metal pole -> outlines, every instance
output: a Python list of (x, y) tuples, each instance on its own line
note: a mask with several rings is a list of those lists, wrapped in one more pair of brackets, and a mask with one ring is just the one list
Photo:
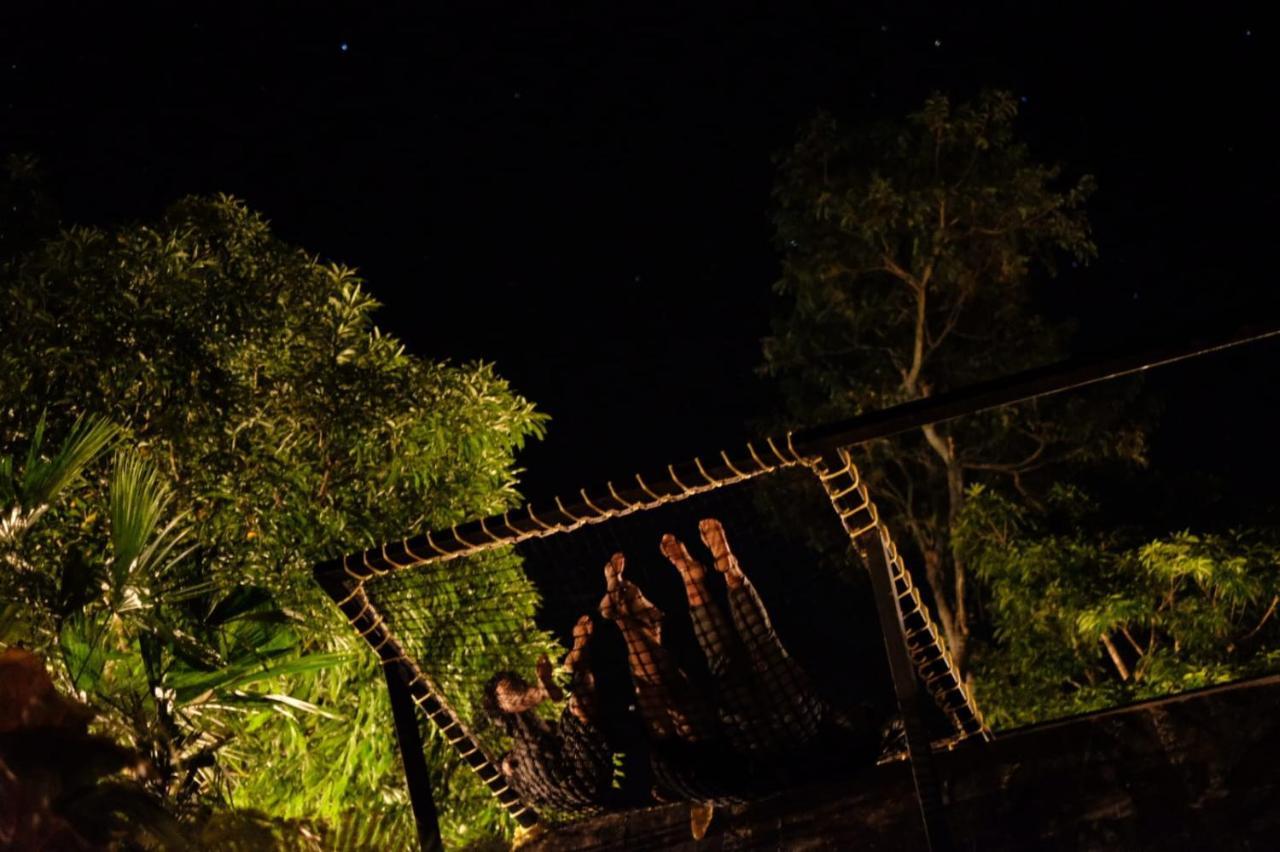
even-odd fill
[(1072, 359), (869, 413), (847, 420), (797, 431), (792, 436), (794, 446), (804, 455), (818, 455), (900, 433), (926, 425), (1084, 387), (1239, 346), (1280, 336), (1280, 327), (1238, 330), (1196, 341), (1089, 359)]
[(444, 848), (439, 828), (437, 811), (432, 797), (431, 784), (413, 701), (407, 688), (392, 666), (383, 666), (392, 709), (398, 743), (422, 852), (443, 852)]
[(889, 561), (882, 536), (876, 531), (876, 542), (866, 545), (863, 539), (855, 544), (869, 571), (876, 608), (884, 640), (892, 680), (905, 731), (910, 765), (925, 833), (927, 848), (933, 852), (951, 852), (953, 844), (945, 812), (928, 732), (924, 722), (919, 686), (906, 641), (906, 628), (895, 598)]
[[(857, 416), (847, 420), (797, 431), (777, 443), (785, 449), (780, 455), (764, 449), (770, 464), (799, 462), (799, 457), (824, 456), (839, 449), (898, 434), (931, 424), (1075, 389), (1220, 351), (1280, 336), (1280, 327), (1231, 331), (1197, 341), (1090, 359), (1073, 359)], [(684, 497), (686, 489), (679, 483), (698, 483), (717, 478), (728, 479), (740, 470), (766, 472), (756, 456), (738, 451), (735, 455), (707, 456), (707, 465), (697, 460), (670, 466), (667, 473), (652, 477), (645, 488), (625, 487), (597, 493), (595, 500), (587, 499), (545, 505), (536, 510), (540, 522), (516, 512), (511, 518), (502, 515), (462, 524), (432, 540), (421, 536), (348, 556), (355, 566), (368, 565), (371, 572), (394, 569), (400, 564), (420, 564), (423, 553), (449, 556), (474, 551), (477, 543), (498, 543), (531, 534), (539, 536), (552, 527), (575, 528), (580, 518), (599, 518), (601, 505), (614, 510), (653, 499)], [(340, 559), (318, 564), (315, 574), (342, 573), (344, 562)]]

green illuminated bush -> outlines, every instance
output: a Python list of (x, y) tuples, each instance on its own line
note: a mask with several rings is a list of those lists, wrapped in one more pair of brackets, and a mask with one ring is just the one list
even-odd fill
[[(78, 683), (100, 705), (138, 700), (148, 720), (172, 715), (191, 741), (180, 792), (198, 806), (249, 805), (276, 817), (325, 819), (359, 836), (361, 818), (395, 829), (410, 825), (380, 672), (309, 576), (314, 561), (418, 530), (504, 510), (516, 501), (514, 455), (527, 439), (540, 436), (546, 419), (483, 363), (457, 366), (416, 358), (371, 324), (377, 304), (351, 270), (327, 264), (273, 237), (265, 221), (231, 198), (182, 200), (157, 223), (113, 230), (72, 229), (7, 268), (0, 312), (0, 453), (23, 457), (46, 410), (51, 434), (65, 435), (77, 416), (99, 414), (122, 428), (120, 457), (83, 465), (85, 476), (58, 501), (43, 500), (42, 516), (10, 554), (30, 567), (16, 593), (27, 614), (11, 623), (24, 641), (65, 650), (65, 658), (124, 685)], [(488, 797), (434, 740), (428, 747), (442, 783), (440, 805), (461, 840), (501, 827)], [(11, 487), (4, 509), (34, 510)], [(66, 576), (94, 578), (72, 600)], [(105, 628), (117, 639), (96, 642)]]
[(1041, 512), (994, 490), (974, 486), (956, 528), (957, 547), (982, 583), (992, 633), (972, 657), (976, 693), (990, 723), (998, 727), (1030, 723), (1233, 680), (1280, 667), (1280, 621), (1274, 617), (1280, 594), (1280, 543), (1273, 531), (1245, 530), (1222, 534), (1195, 534), (1185, 531), (1152, 539), (1135, 530), (1110, 530), (1096, 505), (1076, 488), (1058, 486)]

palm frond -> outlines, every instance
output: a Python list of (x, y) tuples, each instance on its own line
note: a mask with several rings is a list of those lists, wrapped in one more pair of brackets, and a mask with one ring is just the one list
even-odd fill
[(41, 456), (46, 427), (46, 418), (42, 415), (34, 430), (21, 471), (15, 471), (13, 459), (9, 457), (0, 458), (0, 529), (0, 543), (13, 544), (44, 514), (52, 500), (79, 477), (89, 464), (116, 441), (122, 430), (109, 420), (95, 416), (78, 418), (60, 447), (52, 457), (45, 459)]
[(176, 699), (179, 705), (194, 701), (208, 694), (224, 700), (235, 691), (252, 684), (273, 678), (301, 674), (327, 668), (350, 660), (350, 654), (341, 653), (311, 654), (275, 662), (264, 659), (248, 659), (232, 663), (215, 671), (189, 671), (172, 673), (169, 678), (169, 685), (176, 690)]
[(141, 554), (148, 543), (172, 497), (170, 489), (163, 483), (154, 467), (132, 451), (122, 450), (116, 453), (110, 487), (109, 505), (114, 563), (132, 563)]
[(172, 490), (153, 465), (132, 451), (120, 450), (115, 455), (109, 495), (112, 553), (110, 569), (112, 603), (117, 612), (126, 612), (147, 606), (146, 594), (151, 582), (166, 573), (169, 567), (187, 557), (194, 546), (178, 551), (177, 546), (186, 538), (187, 530), (181, 526), (184, 516), (176, 516), (162, 527), (160, 522), (173, 500)]
[(100, 416), (83, 416), (77, 419), (57, 452), (45, 461), (38, 456), (44, 437), (45, 419), (42, 415), (31, 441), (19, 491), (22, 504), (29, 510), (47, 504), (80, 475), (88, 464), (113, 445), (123, 431), (119, 426)]

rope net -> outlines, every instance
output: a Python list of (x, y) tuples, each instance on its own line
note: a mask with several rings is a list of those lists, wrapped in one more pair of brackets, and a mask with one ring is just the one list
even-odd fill
[(757, 466), (696, 467), (702, 478), (695, 486), (670, 468), (670, 482), (646, 483), (632, 500), (610, 485), (609, 496), (541, 514), (530, 511), (525, 525), (504, 519), (387, 546), (316, 571), (341, 581), (327, 586), (352, 624), (388, 666), (396, 666), (418, 705), (521, 825), (568, 818), (662, 801), (733, 801), (873, 764), (894, 705), (879, 626), (859, 551), (882, 546), (902, 614), (913, 663), (939, 709), (932, 723), (959, 738), (983, 732), (983, 724), (849, 455), (826, 462), (789, 456), (770, 443), (776, 462), (748, 449)]

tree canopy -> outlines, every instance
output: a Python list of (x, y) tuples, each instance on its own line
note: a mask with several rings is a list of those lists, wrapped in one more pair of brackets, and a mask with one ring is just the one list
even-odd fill
[(1043, 508), (1031, 508), (998, 491), (974, 485), (955, 531), (957, 547), (984, 587), (993, 639), (972, 656), (978, 692), (992, 725), (1005, 727), (1090, 711), (1125, 702), (1169, 694), (1275, 670), (1280, 663), (1280, 623), (1274, 617), (1280, 598), (1280, 546), (1273, 530), (1242, 529), (1218, 533), (1180, 531), (1150, 538), (1140, 530), (1115, 526), (1098, 503), (1073, 485), (1055, 486)]
[[(67, 436), (77, 418), (99, 415), (120, 428), (116, 457), (89, 464), (62, 501), (39, 500), (12, 486), (4, 508), (22, 517), (38, 505), (42, 518), (10, 554), (27, 567), (21, 589), (28, 612), (13, 640), (60, 651), (50, 659), (93, 658), (95, 631), (137, 614), (101, 668), (111, 676), (136, 667), (127, 689), (150, 720), (176, 714), (192, 750), (165, 744), (169, 755), (185, 755), (180, 775), (199, 801), (249, 805), (280, 817), (344, 819), (353, 813), (406, 828), (409, 818), (380, 673), (310, 577), (313, 562), (415, 531), (502, 511), (517, 500), (514, 453), (544, 429), (545, 418), (484, 364), (453, 365), (416, 358), (371, 323), (377, 305), (353, 271), (318, 259), (275, 238), (263, 218), (231, 197), (183, 199), (154, 224), (103, 229), (72, 228), (9, 265), (0, 315), (0, 450), (40, 466), (42, 431)], [(447, 749), (431, 743), (447, 830), (462, 840), (499, 827), (484, 789), (460, 774)], [(240, 691), (253, 706), (200, 719), (189, 701)], [(57, 606), (58, 589), (76, 572), (109, 581), (89, 585), (79, 608)], [(101, 713), (129, 716), (103, 682), (97, 692), (62, 671)], [(76, 619), (94, 621), (98, 628), (74, 630)]]
[[(1169, 530), (1163, 517), (1128, 524), (1112, 505), (1106, 511), (1081, 485), (1145, 463), (1150, 407), (1132, 385), (1012, 406), (955, 420), (862, 447), (865, 474), (890, 523), (904, 530), (909, 556), (920, 561), (948, 644), (971, 674), (979, 703), (996, 727), (1026, 723), (1236, 678), (1276, 666), (1277, 553), (1273, 529)], [(775, 222), (783, 266), (773, 335), (765, 340), (763, 372), (777, 380), (791, 422), (811, 423), (876, 410), (1060, 359), (1066, 355), (1071, 327), (1046, 320), (1036, 299), (1062, 261), (1083, 265), (1095, 254), (1084, 204), (1094, 185), (1088, 175), (1067, 182), (1061, 168), (1037, 162), (1015, 132), (1017, 101), (1005, 92), (986, 92), (963, 104), (936, 94), (905, 120), (849, 131), (828, 115), (818, 116), (779, 160)], [(1166, 488), (1178, 478), (1157, 470)]]
[[(1066, 183), (1059, 168), (1038, 163), (1014, 132), (1017, 102), (1010, 94), (993, 90), (962, 104), (937, 94), (904, 120), (863, 131), (847, 131), (830, 115), (820, 115), (803, 129), (795, 146), (780, 157), (775, 193), (776, 242), (782, 254), (782, 276), (774, 287), (782, 298), (772, 334), (764, 343), (764, 373), (776, 379), (792, 422), (811, 423), (850, 417), (1060, 358), (1068, 329), (1045, 321), (1034, 308), (1034, 285), (1064, 259), (1085, 263), (1095, 254), (1083, 205), (1094, 185), (1088, 175)], [(1034, 404), (923, 428), (917, 434), (868, 447), (878, 495), (904, 527), (921, 558), (943, 629), (956, 658), (963, 659), (971, 627), (966, 567), (949, 543), (949, 531), (964, 503), (967, 483), (975, 477), (1004, 476), (1023, 489), (1030, 474), (1061, 458), (1118, 455), (1140, 460), (1143, 448), (1140, 430), (1117, 430), (1107, 416), (1076, 417), (1077, 399), (1048, 412)]]

